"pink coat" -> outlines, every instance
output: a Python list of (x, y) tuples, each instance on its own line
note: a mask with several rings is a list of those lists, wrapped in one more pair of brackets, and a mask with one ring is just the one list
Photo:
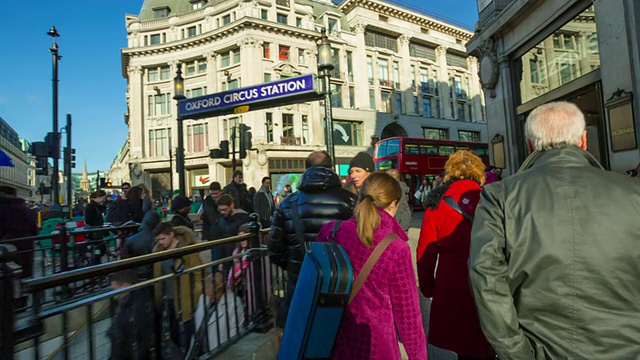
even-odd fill
[[(398, 342), (397, 332), (401, 338), (410, 360), (427, 360), (426, 342), (419, 304), (418, 293), (407, 236), (396, 220), (384, 211), (380, 210), (381, 222), (380, 226), (374, 233), (375, 246), (388, 234), (392, 232), (400, 237), (392, 242), (382, 255), (372, 270), (363, 286), (345, 312), (334, 348), (332, 359), (358, 360), (371, 359), (388, 360), (401, 359)], [(351, 260), (354, 270), (354, 276), (358, 275), (374, 247), (368, 248), (364, 246), (357, 236), (355, 218), (342, 223), (340, 229), (337, 233), (335, 242), (344, 248)], [(328, 241), (334, 221), (323, 227), (317, 238), (320, 243)]]

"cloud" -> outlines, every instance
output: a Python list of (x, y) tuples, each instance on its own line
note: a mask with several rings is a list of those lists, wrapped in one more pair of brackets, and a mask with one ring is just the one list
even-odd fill
[(28, 103), (35, 104), (40, 104), (42, 103), (42, 99), (40, 96), (31, 94), (26, 96), (26, 100)]

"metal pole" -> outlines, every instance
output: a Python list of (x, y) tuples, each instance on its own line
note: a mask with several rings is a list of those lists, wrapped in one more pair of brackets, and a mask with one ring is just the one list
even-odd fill
[(335, 157), (335, 150), (333, 138), (333, 130), (332, 107), (331, 92), (330, 79), (330, 75), (329, 71), (325, 71), (324, 77), (325, 97), (324, 101), (325, 111), (325, 124), (326, 128), (325, 132), (327, 148), (327, 151), (335, 164), (337, 164), (337, 160)]
[(179, 183), (179, 191), (181, 195), (185, 195), (186, 189), (185, 173), (184, 162), (184, 156), (183, 121), (180, 119), (177, 120), (178, 128), (178, 146), (176, 150), (176, 167), (178, 171)]
[[(59, 150), (60, 136), (58, 122), (58, 62), (60, 58), (56, 39), (59, 35), (55, 29), (55, 27), (53, 27), (48, 34), (54, 38), (54, 42), (52, 46), (49, 50), (52, 54), (53, 66), (53, 77), (52, 81), (53, 85), (53, 133), (56, 144), (55, 148)], [(59, 153), (57, 154), (53, 154), (53, 164), (54, 170), (51, 178), (53, 197), (53, 203), (49, 211), (52, 216), (61, 215), (61, 209), (59, 201)]]
[(72, 121), (71, 114), (67, 114), (67, 123), (66, 127), (67, 135), (67, 154), (68, 158), (64, 160), (67, 162), (67, 203), (69, 207), (69, 219), (73, 219), (72, 194), (72, 156), (73, 158), (72, 151)]
[(172, 159), (173, 155), (172, 146), (171, 142), (171, 138), (169, 138), (169, 160), (170, 180), (170, 196), (172, 196), (173, 192), (173, 184), (174, 176), (173, 161)]

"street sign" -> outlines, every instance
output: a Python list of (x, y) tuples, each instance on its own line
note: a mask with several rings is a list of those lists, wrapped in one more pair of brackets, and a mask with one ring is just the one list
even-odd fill
[(238, 113), (308, 101), (320, 100), (323, 96), (316, 89), (315, 74), (308, 74), (299, 76), (253, 86), (226, 91), (178, 101), (178, 119), (194, 119)]

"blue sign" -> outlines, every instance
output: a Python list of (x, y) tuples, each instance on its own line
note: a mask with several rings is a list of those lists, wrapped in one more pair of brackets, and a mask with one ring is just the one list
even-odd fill
[(315, 78), (314, 74), (308, 74), (253, 86), (231, 90), (178, 101), (178, 118), (183, 119), (193, 119), (237, 113), (241, 113), (254, 110), (320, 99), (322, 95), (317, 92), (315, 86)]

